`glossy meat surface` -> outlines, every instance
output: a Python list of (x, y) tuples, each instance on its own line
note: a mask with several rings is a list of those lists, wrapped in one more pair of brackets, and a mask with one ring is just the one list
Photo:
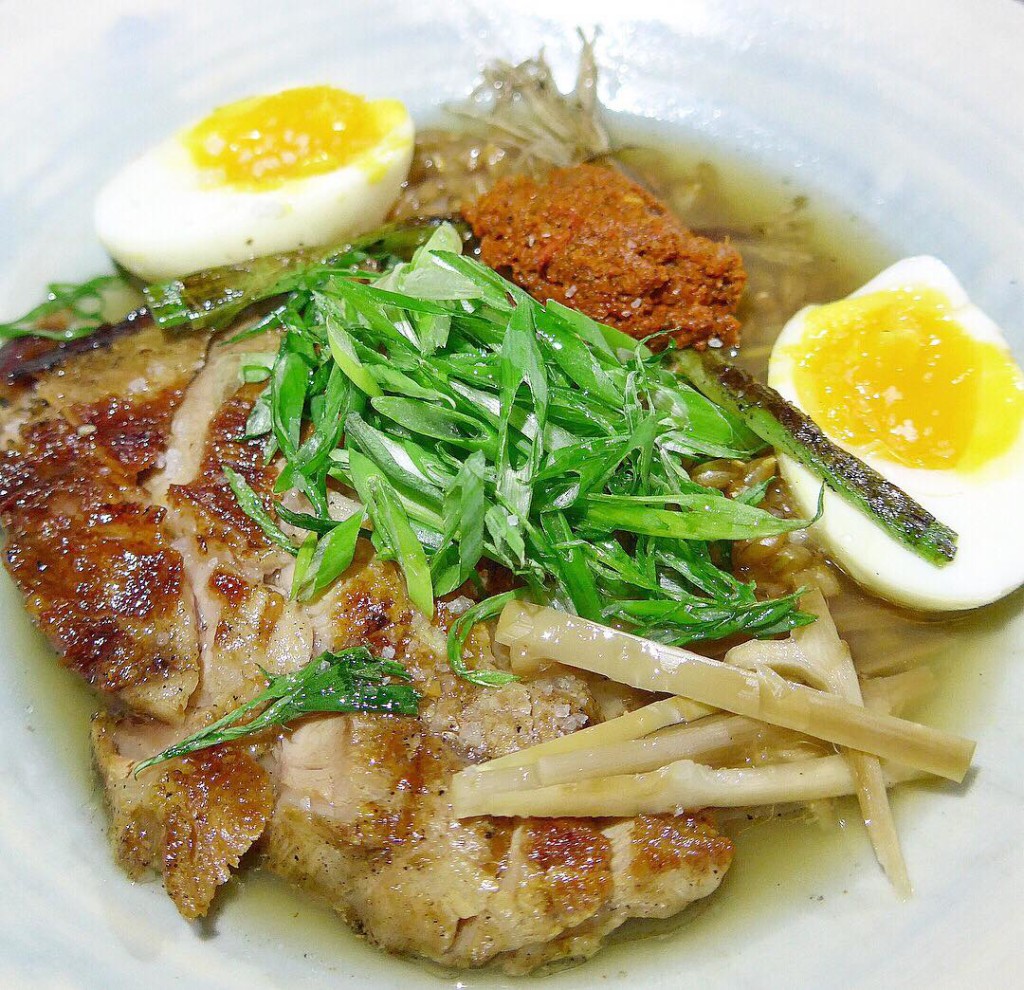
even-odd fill
[(34, 403), (14, 406), (23, 420), (11, 428), (18, 438), (0, 453), (0, 517), (5, 535), (4, 563), (26, 598), (27, 608), (68, 664), (102, 691), (115, 695), (131, 708), (165, 719), (180, 718), (197, 683), (199, 655), (191, 594), (183, 575), (183, 562), (166, 526), (165, 511), (150, 500), (140, 478), (160, 461), (169, 426), (206, 346), (202, 338), (170, 338), (149, 327), (133, 337), (120, 338), (106, 351), (79, 359), (72, 371), (55, 371), (34, 386)]
[[(240, 514), (222, 474), (227, 465), (243, 474), (269, 507), (278, 464), (265, 465), (262, 441), (243, 439), (244, 424), (260, 388), (238, 384), (242, 347), (146, 328), (41, 374), (0, 413), (8, 446), (0, 453), (0, 511), (6, 540), (5, 561), (33, 616), (64, 658), (114, 704), (94, 725), (93, 748), (107, 794), (114, 854), (132, 877), (154, 869), (185, 918), (200, 917), (250, 848), (259, 864), (329, 902), (349, 924), (385, 949), (467, 967), (496, 961), (510, 972), (525, 972), (554, 959), (590, 956), (606, 934), (631, 917), (667, 917), (716, 889), (733, 851), (705, 814), (606, 821), (455, 819), (446, 791), (452, 774), (461, 768), (600, 721), (610, 695), (573, 672), (557, 670), (497, 689), (478, 688), (452, 674), (445, 653), (445, 628), (471, 601), (453, 595), (430, 622), (411, 605), (397, 567), (377, 560), (363, 541), (350, 570), (316, 602), (296, 604), (287, 595), (291, 559)], [(419, 716), (333, 715), (313, 717), (240, 745), (212, 749), (133, 775), (133, 765), (253, 697), (265, 685), (264, 674), (295, 671), (323, 650), (359, 644), (405, 665), (423, 699)], [(484, 629), (471, 639), (472, 664), (503, 668)]]

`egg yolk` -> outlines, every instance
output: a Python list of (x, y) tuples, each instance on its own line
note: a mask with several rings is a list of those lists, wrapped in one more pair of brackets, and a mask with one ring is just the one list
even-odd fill
[(310, 86), (244, 99), (217, 109), (182, 136), (196, 166), (212, 172), (224, 184), (250, 190), (273, 188), (289, 181), (325, 173), (352, 164), (370, 164), (367, 153), (375, 149), (406, 116), (403, 104), (393, 100), (368, 101), (359, 96), (328, 86)]
[(874, 292), (819, 307), (809, 313), (801, 342), (794, 350), (794, 382), (801, 405), (826, 433), (843, 445), (914, 468), (973, 471), (1008, 451), (1018, 436), (1024, 416), (1024, 379), (1009, 353), (1000, 345), (975, 340), (955, 318), (948, 298), (936, 289), (918, 288)]

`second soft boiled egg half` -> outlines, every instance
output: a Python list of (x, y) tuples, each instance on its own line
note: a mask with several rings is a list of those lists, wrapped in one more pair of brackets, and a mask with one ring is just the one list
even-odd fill
[(124, 168), (105, 187), (98, 198), (95, 217), (98, 236), (114, 259), (141, 278), (153, 281), (300, 247), (329, 245), (381, 224), (408, 174), (413, 151), (414, 127), (406, 108), (396, 100), (369, 100), (330, 86), (308, 86), (241, 100), (217, 109), (196, 124), (155, 147)]
[[(936, 567), (897, 543), (865, 515), (832, 492), (826, 492), (823, 513), (813, 530), (835, 559), (859, 583), (895, 602), (930, 610), (964, 609), (990, 603), (1024, 584), (1024, 428), (1024, 378), (999, 328), (973, 303), (949, 269), (934, 257), (913, 257), (894, 264), (843, 301), (802, 309), (786, 324), (772, 351), (768, 383), (813, 419), (832, 441), (859, 457), (958, 533), (957, 552), (951, 563)], [(780, 456), (780, 469), (802, 514), (814, 515), (821, 481), (787, 456)]]

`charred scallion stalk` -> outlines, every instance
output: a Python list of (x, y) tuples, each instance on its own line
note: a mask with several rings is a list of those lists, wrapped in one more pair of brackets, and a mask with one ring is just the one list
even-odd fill
[(739, 416), (748, 427), (778, 450), (793, 458), (822, 479), (828, 487), (865, 513), (897, 541), (930, 563), (940, 566), (952, 560), (956, 552), (957, 534), (904, 492), (856, 457), (832, 443), (809, 417), (789, 403), (773, 389), (757, 381), (744, 371), (712, 354), (683, 351), (676, 355), (677, 368), (708, 398)]
[[(104, 324), (103, 314), (105, 293), (125, 287), (125, 281), (120, 275), (101, 275), (80, 283), (53, 283), (48, 286), (45, 300), (22, 316), (10, 322), (0, 324), (0, 341), (22, 337), (39, 337), (57, 341), (69, 341), (88, 336)], [(46, 325), (49, 320), (55, 320), (55, 326)]]
[[(191, 329), (224, 328), (244, 310), (256, 303), (317, 282), (335, 270), (352, 271), (370, 262), (380, 264), (409, 259), (446, 218), (422, 218), (386, 226), (347, 243), (326, 248), (313, 248), (256, 258), (251, 261), (210, 269), (147, 287), (145, 291), (149, 310), (158, 325), (167, 328), (188, 325)], [(460, 220), (454, 220), (461, 236), (468, 236), (468, 229)]]

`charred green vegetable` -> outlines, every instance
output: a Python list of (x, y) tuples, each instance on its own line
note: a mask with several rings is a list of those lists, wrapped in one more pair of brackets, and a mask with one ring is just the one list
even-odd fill
[[(80, 283), (50, 283), (44, 301), (14, 321), (0, 324), (0, 340), (30, 336), (59, 341), (74, 340), (91, 334), (103, 324), (104, 296), (110, 289), (124, 287), (125, 281), (120, 275), (101, 275)], [(46, 327), (46, 321), (55, 317), (61, 317), (65, 325), (57, 329)]]
[[(157, 324), (167, 329), (187, 324), (191, 329), (224, 328), (246, 308), (256, 303), (300, 288), (314, 285), (335, 271), (348, 272), (372, 264), (378, 266), (409, 259), (445, 219), (425, 218), (389, 225), (345, 245), (303, 250), (257, 258), (251, 261), (207, 270), (147, 287), (145, 293), (149, 310)], [(257, 327), (257, 331), (283, 322), (280, 308), (272, 311)], [(460, 221), (454, 221), (461, 237), (468, 237), (468, 228)]]
[(957, 533), (941, 522), (907, 494), (860, 460), (831, 442), (811, 419), (787, 402), (773, 389), (757, 381), (737, 366), (725, 362), (713, 354), (686, 351), (676, 354), (677, 367), (704, 395), (741, 418), (748, 427), (772, 446), (798, 461), (821, 478), (831, 489), (871, 517), (896, 540), (930, 563), (940, 566), (952, 560), (956, 552)]

